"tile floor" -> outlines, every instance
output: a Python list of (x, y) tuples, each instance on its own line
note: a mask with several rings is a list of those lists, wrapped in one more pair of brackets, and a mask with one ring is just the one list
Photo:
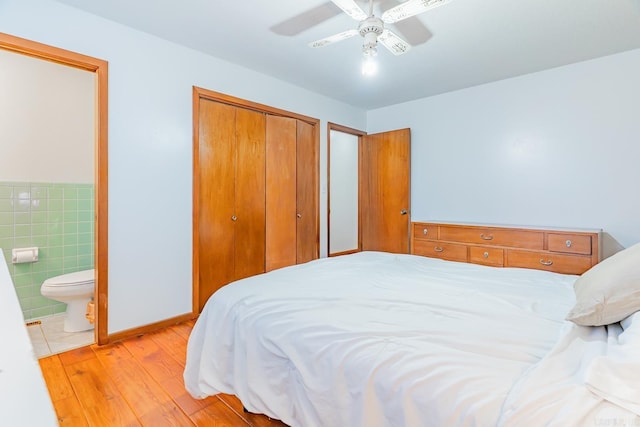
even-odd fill
[(42, 323), (33, 325), (27, 327), (36, 357), (41, 358), (94, 343), (94, 330), (81, 332), (69, 333), (63, 331), (64, 318), (65, 314), (61, 314), (38, 319)]

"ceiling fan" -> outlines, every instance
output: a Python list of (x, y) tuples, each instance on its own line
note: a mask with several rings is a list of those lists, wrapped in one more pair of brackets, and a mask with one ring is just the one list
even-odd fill
[(362, 51), (365, 58), (370, 58), (377, 55), (377, 44), (378, 40), (386, 48), (395, 55), (402, 55), (410, 50), (411, 45), (385, 26), (385, 24), (392, 24), (417, 15), (447, 2), (449, 0), (409, 0), (385, 11), (379, 18), (373, 14), (373, 0), (369, 1), (369, 12), (368, 16), (353, 0), (330, 0), (348, 15), (359, 22), (357, 29), (351, 29), (313, 42), (308, 45), (313, 48), (323, 47), (352, 37), (359, 34), (364, 38)]

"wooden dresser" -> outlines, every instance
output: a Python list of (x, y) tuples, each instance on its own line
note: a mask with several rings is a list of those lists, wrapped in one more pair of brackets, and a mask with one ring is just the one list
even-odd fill
[(507, 227), (490, 225), (466, 224), (455, 224), (435, 222), (412, 222), (411, 254), (439, 258), (447, 260), (480, 264), (499, 267), (516, 267), (538, 269), (567, 274), (581, 274), (599, 262), (601, 257), (600, 250), (601, 230), (593, 230)]

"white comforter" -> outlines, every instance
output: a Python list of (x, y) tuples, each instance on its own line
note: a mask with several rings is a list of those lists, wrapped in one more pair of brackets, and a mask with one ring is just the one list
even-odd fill
[(607, 329), (578, 327), (563, 320), (574, 301), (572, 285), (577, 277), (534, 270), (492, 268), (407, 255), (365, 252), (341, 257), (322, 259), (245, 279), (223, 287), (210, 298), (190, 337), (184, 378), (187, 390), (196, 398), (223, 392), (237, 395), (248, 410), (279, 419), (291, 426), (368, 427), (382, 426), (611, 425), (611, 420), (633, 422), (638, 419), (589, 390), (584, 382), (591, 360), (607, 352)]

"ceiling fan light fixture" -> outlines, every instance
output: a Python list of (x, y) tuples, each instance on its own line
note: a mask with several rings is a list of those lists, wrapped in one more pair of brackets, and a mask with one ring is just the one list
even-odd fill
[(375, 55), (368, 55), (370, 56), (365, 56), (363, 59), (361, 71), (364, 76), (372, 76), (376, 74), (378, 69), (378, 65), (376, 60), (375, 59)]
[(377, 51), (378, 35), (372, 32), (364, 35), (364, 41), (362, 49), (363, 56), (367, 57), (372, 56), (377, 56)]

